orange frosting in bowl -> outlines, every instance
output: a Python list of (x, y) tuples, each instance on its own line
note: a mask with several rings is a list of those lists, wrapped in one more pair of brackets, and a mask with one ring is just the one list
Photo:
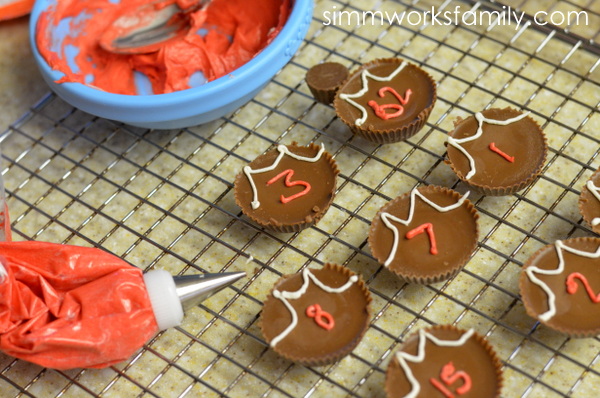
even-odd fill
[[(192, 13), (190, 30), (185, 36), (169, 41), (156, 53), (129, 55), (110, 53), (99, 46), (99, 38), (114, 20), (131, 9), (147, 3), (147, 0), (129, 0), (124, 4), (114, 3), (109, 0), (80, 1), (76, 0), (58, 0), (57, 4), (41, 14), (36, 29), (36, 40), (39, 51), (51, 68), (65, 74), (58, 82), (79, 82), (111, 93), (132, 95), (148, 93), (159, 94), (183, 90), (226, 75), (248, 62), (272, 41), (283, 27), (290, 13), (290, 0), (213, 0), (210, 6), (205, 9)], [(176, 0), (165, 0), (164, 5), (172, 4)], [(189, 3), (189, 0), (180, 0), (181, 5)], [(149, 88), (143, 89), (145, 83)]]

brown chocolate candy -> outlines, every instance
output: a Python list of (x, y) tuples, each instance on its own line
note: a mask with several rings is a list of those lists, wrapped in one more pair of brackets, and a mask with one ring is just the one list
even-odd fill
[(333, 199), (336, 186), (336, 177), (339, 172), (335, 162), (329, 153), (325, 151), (323, 146), (312, 144), (303, 147), (293, 143), (288, 146), (282, 145), (258, 157), (247, 166), (235, 179), (235, 198), (242, 211), (257, 224), (278, 232), (295, 232), (308, 227), (319, 221), (328, 209)]
[(338, 116), (353, 132), (369, 140), (380, 143), (388, 143), (402, 141), (417, 133), (424, 125), (427, 120), (437, 98), (435, 82), (427, 73), (420, 68), (399, 58), (377, 59), (362, 66), (352, 74), (339, 90), (334, 101), (334, 106)]
[[(450, 278), (458, 273), (466, 263), (477, 246), (478, 235), (477, 214), (476, 209), (470, 201), (453, 190), (444, 187), (428, 186), (419, 188), (401, 196), (384, 205), (372, 221), (368, 242), (374, 257), (400, 277), (410, 282), (424, 284), (438, 282)], [(435, 205), (448, 211), (440, 211), (422, 199), (420, 194)], [(410, 207), (414, 200), (414, 212), (411, 218)], [(393, 218), (404, 220), (404, 224)], [(397, 230), (397, 240), (393, 228)]]
[(449, 133), (447, 151), (449, 164), (458, 177), (475, 191), (489, 195), (508, 195), (518, 191), (531, 184), (540, 173), (545, 162), (548, 149), (546, 139), (539, 125), (530, 117), (517, 110), (509, 108), (500, 109), (494, 108), (478, 113), (463, 120), (459, 118), (455, 123), (455, 129)]
[(519, 283), (521, 295), (527, 313), (548, 327), (574, 337), (590, 337), (600, 334), (600, 265), (600, 238), (586, 237), (569, 239), (545, 246), (529, 258), (523, 268)]
[[(261, 315), (261, 328), (264, 338), (278, 354), (294, 362), (306, 365), (320, 365), (335, 362), (352, 351), (360, 341), (366, 330), (371, 318), (369, 305), (371, 301), (370, 293), (361, 278), (345, 267), (333, 264), (326, 264), (322, 269), (306, 269), (299, 273), (282, 277), (276, 284), (265, 301)], [(297, 324), (294, 325), (291, 311), (285, 303), (289, 304), (297, 316)]]
[(327, 62), (318, 64), (310, 68), (306, 75), (306, 82), (311, 92), (317, 101), (326, 104), (331, 104), (335, 97), (337, 91), (347, 78), (348, 76), (348, 69), (342, 64), (334, 62)]
[[(494, 398), (500, 396), (503, 380), (500, 361), (494, 351), (484, 338), (471, 330), (467, 331), (448, 325), (442, 325), (420, 330), (410, 336), (389, 363), (386, 375), (385, 389), (389, 398), (404, 397), (416, 392), (416, 397), (434, 397), (455, 396), (463, 398)], [(418, 350), (424, 340), (423, 351)], [(406, 368), (414, 380), (410, 380)]]
[(598, 169), (591, 177), (581, 191), (579, 199), (579, 209), (584, 219), (592, 228), (596, 234), (600, 234), (600, 169)]

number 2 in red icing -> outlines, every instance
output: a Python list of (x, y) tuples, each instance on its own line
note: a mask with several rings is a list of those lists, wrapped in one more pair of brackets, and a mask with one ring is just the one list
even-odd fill
[(578, 285), (575, 279), (579, 279), (582, 283), (586, 291), (592, 302), (596, 303), (600, 303), (600, 293), (596, 294), (592, 289), (587, 278), (582, 274), (578, 272), (574, 272), (569, 274), (566, 281), (567, 292), (570, 294), (575, 294), (578, 289)]
[[(399, 95), (394, 88), (387, 86), (381, 88), (378, 92), (379, 97), (383, 98), (388, 91), (401, 103), (400, 104), (392, 103), (380, 105), (376, 101), (372, 100), (368, 102), (368, 105), (371, 106), (376, 115), (380, 118), (386, 120), (397, 117), (401, 116), (404, 112), (404, 105), (408, 102), (412, 93), (411, 89), (406, 90), (404, 98)], [(388, 109), (395, 109), (397, 112), (389, 113), (385, 112)]]
[(452, 361), (444, 365), (440, 373), (441, 382), (433, 378), (430, 379), (431, 384), (443, 394), (447, 398), (453, 398), (456, 396), (447, 388), (458, 380), (462, 380), (462, 385), (455, 389), (456, 395), (462, 395), (470, 391), (472, 384), (470, 376), (465, 371), (456, 371)]
[(285, 176), (284, 182), (286, 187), (292, 187), (298, 185), (304, 186), (305, 188), (304, 190), (293, 195), (286, 197), (283, 195), (281, 195), (280, 199), (283, 204), (285, 204), (291, 201), (307, 194), (311, 189), (311, 185), (307, 182), (299, 180), (295, 181), (290, 181), (294, 174), (294, 171), (291, 169), (287, 169), (274, 177), (267, 181), (267, 186), (270, 185)]

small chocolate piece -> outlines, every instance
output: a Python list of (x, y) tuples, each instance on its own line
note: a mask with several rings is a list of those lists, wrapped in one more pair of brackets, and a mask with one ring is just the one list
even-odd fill
[(371, 296), (362, 279), (345, 267), (333, 264), (326, 264), (320, 269), (305, 269), (299, 273), (282, 277), (277, 282), (265, 301), (261, 315), (261, 328), (263, 336), (272, 348), (280, 355), (294, 362), (309, 366), (321, 365), (335, 362), (350, 353), (360, 342), (370, 322), (370, 308)]
[(458, 193), (446, 187), (428, 186), (415, 189), (385, 204), (373, 219), (368, 237), (368, 241), (372, 254), (378, 261), (400, 277), (410, 282), (424, 284), (433, 283), (448, 279), (457, 274), (464, 266), (477, 246), (478, 236), (477, 211), (466, 195), (462, 196)]
[(318, 64), (310, 68), (306, 75), (306, 82), (311, 92), (317, 101), (328, 105), (332, 103), (339, 88), (348, 76), (348, 69), (342, 64), (334, 62), (327, 62)]
[(409, 336), (401, 348), (393, 357), (388, 366), (386, 377), (385, 388), (388, 398), (410, 397), (453, 397), (494, 398), (500, 396), (503, 383), (501, 364), (494, 350), (484, 338), (472, 330), (462, 330), (450, 325), (442, 325), (423, 329)]
[(338, 116), (353, 132), (369, 140), (379, 143), (390, 143), (405, 140), (418, 132), (426, 122), (437, 98), (436, 91), (436, 85), (432, 78), (422, 69), (399, 58), (391, 58), (374, 60), (362, 66), (349, 77), (339, 90), (334, 101), (334, 106)]
[(600, 234), (600, 169), (598, 169), (587, 182), (582, 189), (579, 199), (579, 209), (585, 221), (591, 226), (593, 231), (597, 234)]
[(296, 232), (315, 224), (322, 218), (333, 200), (336, 184), (336, 178), (339, 172), (336, 163), (323, 146), (312, 144), (303, 147), (293, 143), (288, 146), (282, 145), (258, 157), (240, 172), (235, 180), (235, 199), (245, 215), (261, 226), (280, 232)]
[(528, 314), (550, 328), (574, 337), (591, 337), (600, 334), (600, 238), (586, 237), (569, 239), (545, 246), (529, 258), (525, 264), (521, 273), (519, 283), (521, 295), (525, 308)]
[(455, 123), (455, 129), (449, 133), (447, 151), (449, 164), (458, 177), (473, 190), (488, 195), (508, 195), (518, 191), (531, 184), (540, 173), (545, 162), (548, 149), (545, 136), (537, 123), (525, 113), (509, 108), (500, 109), (496, 108), (480, 112), (463, 120), (459, 118)]

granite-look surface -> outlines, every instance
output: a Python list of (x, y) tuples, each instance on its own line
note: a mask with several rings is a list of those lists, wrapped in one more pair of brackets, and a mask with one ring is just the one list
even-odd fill
[(13, 20), (0, 22), (0, 132), (4, 132), (8, 126), (21, 116), (49, 90), (39, 72), (31, 53), (28, 28), (29, 16)]
[[(138, 356), (110, 369), (58, 372), (33, 366), (0, 353), (0, 395), (8, 397), (223, 397), (383, 397), (384, 371), (394, 351), (411, 332), (434, 323), (450, 323), (475, 330), (488, 338), (503, 362), (506, 398), (594, 397), (600, 384), (599, 339), (572, 339), (541, 326), (525, 312), (518, 292), (518, 278), (522, 263), (541, 246), (556, 239), (593, 234), (577, 210), (578, 191), (600, 163), (599, 142), (600, 61), (597, 54), (530, 28), (518, 33), (513, 27), (486, 28), (461, 26), (323, 25), (323, 13), (332, 9), (408, 11), (446, 3), (449, 10), (466, 2), (434, 0), (411, 1), (318, 0), (307, 38), (292, 61), (253, 100), (227, 118), (185, 130), (151, 131), (124, 126), (83, 114), (54, 96), (40, 106), (3, 141), (3, 167), (16, 240), (33, 239), (103, 247), (142, 269), (161, 268), (174, 273), (190, 273), (246, 270), (249, 276), (188, 312), (180, 328), (173, 328), (147, 344)], [(451, 187), (463, 193), (467, 191), (444, 162), (446, 135), (455, 120), (486, 108), (506, 106), (528, 109), (545, 130), (551, 150), (542, 177), (521, 193), (505, 197), (470, 196), (480, 213), (479, 246), (463, 271), (448, 281), (429, 286), (407, 285), (377, 263), (369, 252), (366, 240), (371, 218), (384, 203), (423, 182)], [(326, 262), (337, 262), (364, 276), (373, 296), (373, 320), (363, 340), (350, 355), (332, 366), (307, 368), (282, 360), (262, 341), (258, 320), (264, 298), (280, 275)], [(337, 118), (332, 108), (314, 101), (303, 79), (308, 68), (325, 59), (353, 67), (372, 59), (396, 55), (412, 60), (431, 73), (438, 84), (439, 99), (426, 127), (407, 142), (380, 146), (354, 137)], [(233, 180), (243, 166), (275, 144), (323, 142), (341, 169), (335, 201), (318, 225), (296, 234), (273, 234), (256, 227), (240, 213), (233, 196)], [(0, 24), (3, 130), (47, 92), (29, 55), (26, 20)], [(599, 14), (598, 1), (557, 2), (562, 6), (587, 3)], [(537, 7), (554, 7), (556, 0), (539, 0)]]

